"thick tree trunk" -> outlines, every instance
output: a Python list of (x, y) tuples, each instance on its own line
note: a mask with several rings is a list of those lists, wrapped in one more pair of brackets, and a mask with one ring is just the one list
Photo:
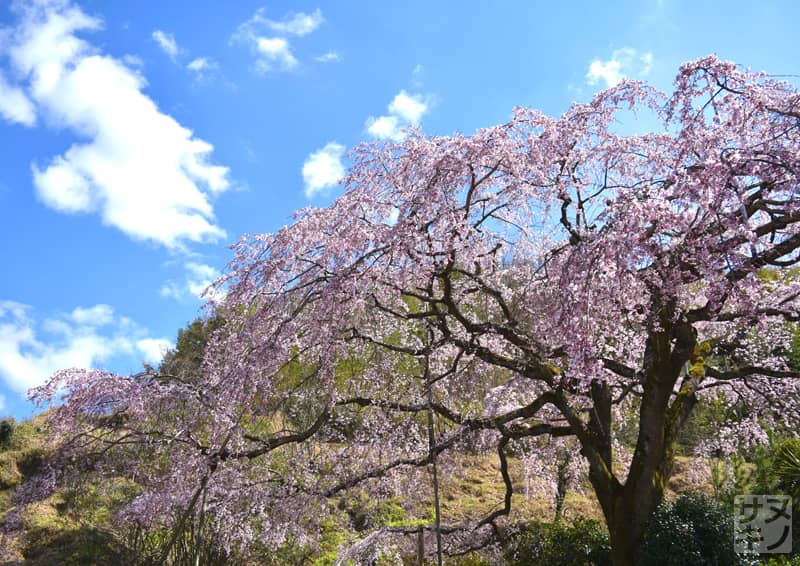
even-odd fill
[(631, 470), (634, 474), (629, 476), (624, 486), (607, 476), (599, 477), (590, 471), (590, 477), (601, 505), (609, 533), (612, 550), (612, 561), (615, 566), (631, 566), (636, 563), (636, 558), (646, 526), (652, 514), (662, 500), (666, 478), (658, 471), (665, 468), (666, 460), (669, 456), (665, 451), (659, 450), (652, 453), (648, 463), (639, 470)]
[(678, 323), (667, 331), (652, 334), (649, 338), (645, 361), (637, 443), (625, 483), (621, 484), (612, 472), (611, 435), (611, 412), (612, 398), (608, 385), (597, 382), (592, 385), (593, 410), (587, 424), (588, 433), (581, 440), (583, 451), (589, 461), (589, 476), (603, 511), (609, 532), (614, 566), (631, 566), (635, 564), (646, 527), (653, 513), (661, 502), (672, 468), (674, 456), (673, 448), (677, 435), (695, 403), (696, 379), (686, 374), (678, 394), (670, 404), (674, 388), (685, 364), (695, 357), (696, 336), (690, 325)]
[[(637, 477), (629, 477), (625, 485), (616, 484), (604, 498), (602, 505), (609, 533), (612, 550), (612, 563), (616, 566), (631, 566), (636, 564), (636, 559), (648, 521), (663, 498), (664, 482), (658, 473), (646, 473)], [(661, 464), (668, 455), (662, 453)], [(662, 465), (654, 465), (653, 469), (662, 468)], [(660, 459), (654, 456), (653, 463)]]
[(663, 485), (656, 471), (662, 468), (666, 454), (663, 438), (663, 427), (670, 389), (665, 392), (661, 387), (645, 387), (640, 418), (640, 431), (635, 454), (625, 484), (621, 484), (616, 478), (612, 471), (613, 456), (611, 449), (611, 392), (606, 384), (595, 383), (592, 387), (593, 409), (587, 426), (591, 434), (588, 438), (592, 445), (588, 450), (584, 446), (584, 452), (595, 452), (590, 461), (590, 478), (603, 511), (610, 537), (613, 566), (630, 566), (634, 564), (647, 521), (663, 497)]
[(632, 506), (632, 501), (628, 498), (619, 498), (616, 503), (613, 522), (608, 524), (612, 554), (612, 565), (617, 566), (632, 566), (636, 564), (636, 559), (644, 530), (642, 526), (629, 519), (636, 513)]

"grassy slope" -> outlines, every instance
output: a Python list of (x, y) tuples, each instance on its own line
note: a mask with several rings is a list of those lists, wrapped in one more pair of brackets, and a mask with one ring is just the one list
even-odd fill
[[(56, 564), (120, 564), (119, 538), (112, 528), (109, 520), (114, 507), (132, 494), (132, 486), (113, 480), (100, 488), (96, 486), (71, 494), (63, 493), (27, 507), (21, 516), (28, 533), (25, 540), (19, 541), (15, 550), (17, 559), (25, 558), (25, 564), (35, 565)], [(443, 522), (451, 524), (479, 516), (502, 506), (504, 488), (496, 458), (489, 456), (458, 455), (441, 468), (441, 505)], [(359, 535), (351, 529), (361, 514), (371, 517), (361, 528), (379, 525), (412, 526), (429, 521), (432, 514), (430, 488), (422, 485), (419, 500), (413, 501), (397, 499), (377, 502), (351, 494), (339, 520), (327, 526), (315, 563), (329, 563), (339, 544), (355, 540)], [(41, 430), (42, 418), (37, 418), (18, 424), (9, 447), (0, 450), (0, 521), (12, 507), (12, 493), (24, 476), (32, 473), (46, 455)], [(509, 523), (534, 519), (547, 521), (553, 518), (553, 498), (543, 493), (536, 497), (526, 497), (524, 476), (520, 460), (510, 459), (510, 472), (515, 485), (521, 491), (514, 495)], [(599, 507), (588, 485), (581, 490), (572, 491), (566, 499), (564, 513), (566, 518), (585, 517), (601, 518)], [(679, 457), (670, 486), (671, 493), (701, 489), (708, 492), (711, 487), (691, 482), (690, 470), (697, 464), (689, 458)]]

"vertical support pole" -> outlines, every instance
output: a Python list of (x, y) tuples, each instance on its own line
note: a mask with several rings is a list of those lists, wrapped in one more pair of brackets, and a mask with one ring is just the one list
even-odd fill
[(437, 549), (437, 562), (438, 566), (442, 566), (442, 558), (440, 503), (439, 496), (438, 471), (435, 435), (434, 423), (432, 385), (432, 379), (430, 373), (429, 357), (426, 354), (425, 361), (425, 377), (427, 389), (427, 404), (428, 426), (429, 448), (432, 464), (435, 520), (435, 529)]

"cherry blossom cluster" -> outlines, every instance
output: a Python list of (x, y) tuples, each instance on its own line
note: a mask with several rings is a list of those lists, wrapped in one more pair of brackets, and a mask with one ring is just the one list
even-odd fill
[[(519, 107), (508, 122), (467, 135), (427, 136), (415, 129), (400, 143), (364, 144), (355, 150), (343, 193), (330, 207), (299, 210), (293, 222), (272, 234), (245, 235), (233, 248), (233, 259), (217, 286), (227, 292), (213, 313), (226, 321), (210, 340), (198, 374), (115, 376), (91, 370), (65, 370), (31, 394), (38, 402), (55, 405), (50, 420), (59, 447), (58, 478), (85, 472), (131, 475), (144, 489), (121, 518), (165, 525), (203, 510), (229, 548), (311, 538), (331, 499), (358, 487), (378, 496), (413, 492), (402, 478), (445, 462), (452, 451), (476, 450), (496, 456), (506, 497), (468, 524), (442, 520), (436, 529), (464, 542), (472, 528), (496, 534), (516, 492), (507, 464), (513, 448), (534, 447), (524, 461), (529, 474), (552, 480), (553, 449), (574, 451), (569, 476), (589, 475), (616, 545), (656, 507), (671, 469), (672, 444), (700, 395), (714, 389), (772, 401), (775, 417), (797, 423), (797, 375), (785, 364), (791, 325), (800, 318), (800, 287), (786, 272), (799, 261), (800, 234), (800, 98), (791, 86), (711, 56), (681, 66), (672, 95), (627, 80), (554, 118)], [(660, 132), (622, 136), (616, 124), (622, 112), (646, 112), (662, 121)], [(632, 452), (623, 450), (615, 434), (622, 406), (638, 410), (638, 439)], [(758, 418), (748, 421), (748, 439), (759, 441)]]

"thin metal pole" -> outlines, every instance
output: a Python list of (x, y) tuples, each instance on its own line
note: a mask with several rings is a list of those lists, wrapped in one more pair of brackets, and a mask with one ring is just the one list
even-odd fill
[(429, 364), (429, 358), (426, 354), (425, 361), (425, 376), (427, 388), (427, 404), (428, 426), (429, 448), (432, 464), (434, 500), (435, 522), (435, 529), (437, 548), (437, 562), (438, 566), (442, 566), (442, 555), (441, 532), (440, 528), (441, 524), (439, 492), (438, 471), (434, 423), (432, 385)]

